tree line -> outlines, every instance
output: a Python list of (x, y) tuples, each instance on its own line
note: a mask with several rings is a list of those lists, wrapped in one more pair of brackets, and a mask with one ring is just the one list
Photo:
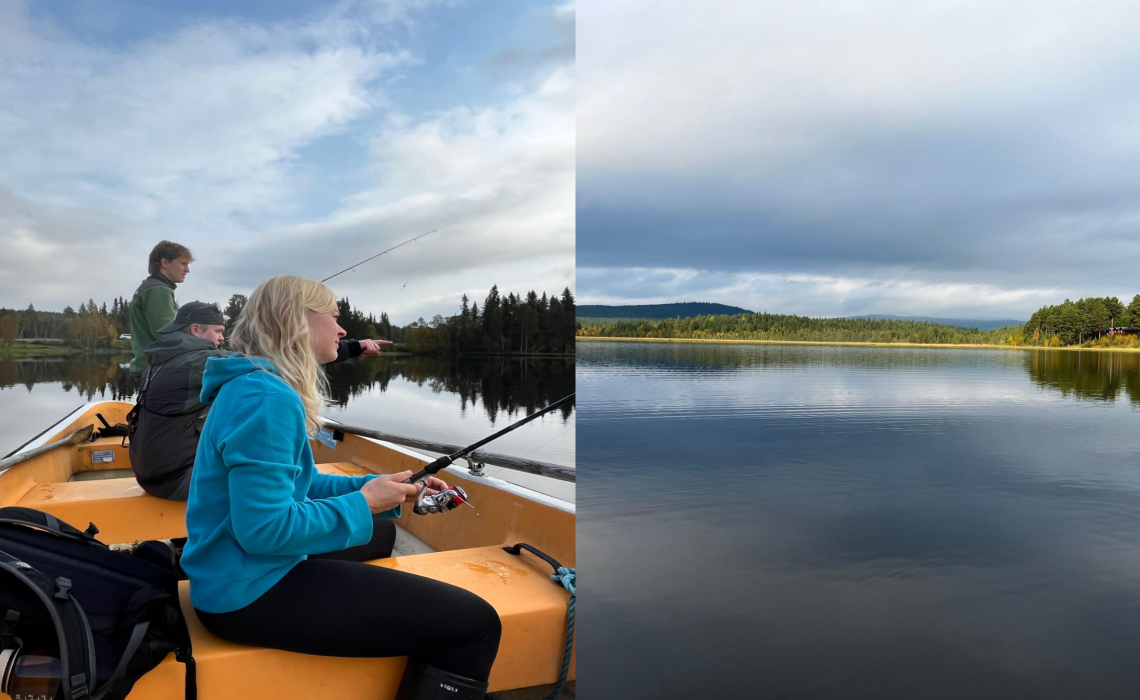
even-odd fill
[[(458, 314), (447, 317), (437, 315), (427, 322), (423, 318), (404, 326), (393, 324), (385, 311), (378, 316), (356, 309), (347, 297), (338, 300), (339, 322), (349, 338), (389, 340), (416, 354), (572, 354), (575, 335), (575, 298), (567, 287), (558, 295), (529, 291), (524, 297), (513, 293), (502, 295), (495, 284), (484, 300), (482, 308), (463, 294)], [(69, 306), (62, 312), (38, 311), (30, 304), (26, 310), (0, 309), (0, 342), (11, 342), (18, 338), (62, 338), (71, 345), (87, 350), (111, 347), (120, 334), (130, 334), (130, 303), (121, 297), (113, 300), (109, 309), (105, 302), (100, 307), (92, 300), (80, 305), (78, 312)], [(228, 338), (247, 301), (246, 295), (233, 294), (223, 312), (230, 317), (225, 331)]]
[(567, 287), (560, 295), (537, 294), (532, 289), (524, 297), (511, 293), (503, 297), (495, 284), (485, 298), (482, 310), (464, 294), (461, 300), (459, 314), (445, 318), (437, 314), (429, 323), (421, 319), (403, 328), (403, 341), (409, 352), (435, 354), (540, 354), (544, 353), (573, 354), (575, 333), (575, 298)]
[(79, 305), (78, 311), (68, 305), (62, 312), (36, 310), (33, 304), (22, 310), (0, 308), (0, 342), (10, 343), (17, 339), (53, 338), (65, 340), (68, 344), (88, 351), (111, 347), (119, 335), (130, 332), (129, 302), (120, 296), (114, 299), (109, 309), (105, 301), (100, 307), (93, 299)]
[[(1046, 347), (1140, 347), (1140, 337), (1133, 332), (1140, 327), (1140, 295), (1135, 295), (1127, 307), (1116, 297), (1092, 297), (1040, 307), (1025, 324), (990, 330), (955, 327), (930, 322), (884, 319), (820, 318), (762, 313), (727, 315), (712, 315), (658, 320), (636, 319), (583, 319), (577, 322), (577, 336), (648, 338), (717, 339), (946, 344), (985, 344)], [(1121, 334), (1107, 333), (1112, 328), (1127, 330)]]
[(926, 343), (935, 344), (1001, 344), (1010, 334), (1009, 328), (986, 331), (911, 320), (832, 318), (821, 318), (763, 313), (748, 313), (733, 315), (714, 315), (657, 320), (603, 319), (584, 319), (577, 322), (577, 334), (581, 336), (610, 337), (698, 339), (765, 340), (832, 342)]
[(1140, 325), (1140, 295), (1135, 295), (1127, 307), (1116, 297), (1096, 297), (1082, 298), (1075, 302), (1067, 299), (1062, 304), (1042, 306), (1030, 318), (1017, 338), (1017, 344), (1054, 347), (1077, 345), (1137, 345), (1135, 336), (1105, 337), (1105, 330), (1112, 328), (1134, 328)]
[[(567, 287), (558, 295), (530, 291), (524, 296), (510, 293), (503, 297), (495, 284), (484, 300), (482, 309), (465, 294), (461, 297), (459, 314), (447, 317), (436, 314), (430, 322), (421, 318), (405, 326), (393, 325), (385, 311), (378, 317), (371, 313), (366, 314), (352, 305), (347, 297), (338, 300), (339, 324), (346, 332), (348, 338), (389, 340), (404, 347), (407, 351), (420, 354), (573, 354), (576, 309), (574, 295)], [(232, 295), (224, 312), (230, 317), (227, 335), (247, 302), (245, 295)]]

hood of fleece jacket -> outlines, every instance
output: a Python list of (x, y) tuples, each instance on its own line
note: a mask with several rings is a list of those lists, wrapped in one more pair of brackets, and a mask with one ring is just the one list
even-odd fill
[(192, 352), (205, 350), (210, 351), (217, 351), (220, 355), (226, 352), (217, 349), (213, 341), (179, 332), (173, 332), (162, 335), (153, 343), (145, 349), (150, 366), (162, 364), (180, 355)]
[(259, 357), (248, 357), (236, 354), (226, 357), (212, 357), (207, 359), (202, 384), (200, 399), (201, 403), (212, 403), (220, 389), (228, 382), (238, 377), (257, 371), (267, 371), (279, 377), (276, 367), (269, 360)]

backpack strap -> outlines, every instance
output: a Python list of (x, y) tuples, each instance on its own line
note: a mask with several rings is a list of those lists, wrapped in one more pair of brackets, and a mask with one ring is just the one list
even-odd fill
[(176, 650), (176, 659), (185, 665), (185, 677), (184, 700), (197, 700), (196, 673), (196, 664), (191, 652), (187, 649), (184, 653), (182, 650)]
[(45, 512), (34, 509), (15, 506), (0, 508), (0, 523), (14, 524), (39, 529), (59, 537), (87, 544), (92, 544), (107, 548), (105, 544), (95, 539), (93, 534), (99, 532), (92, 524), (87, 531), (81, 531)]
[(197, 700), (196, 669), (196, 663), (192, 653), (192, 645), (189, 631), (184, 616), (179, 613), (176, 623), (176, 633), (178, 644), (175, 650), (176, 660), (185, 665), (185, 677), (184, 700)]
[[(148, 366), (141, 377), (137, 402), (132, 411), (135, 415), (134, 424), (137, 429), (138, 412), (145, 411), (156, 416), (168, 418), (181, 417), (201, 413), (209, 410), (209, 405), (200, 403), (192, 409), (171, 413), (165, 413), (154, 410), (146, 406), (146, 396), (152, 382), (170, 360), (154, 366)], [(131, 415), (128, 413), (128, 426), (133, 436), (133, 430), (130, 423)]]
[(128, 664), (138, 649), (149, 626), (149, 621), (144, 621), (135, 625), (119, 662), (114, 671), (101, 688), (91, 695), (92, 700), (101, 700), (125, 674)]
[(64, 700), (83, 700), (90, 696), (90, 684), (94, 683), (96, 670), (93, 643), (86, 617), (78, 602), (69, 593), (71, 582), (62, 576), (53, 582), (32, 566), (0, 550), (0, 568), (25, 585), (43, 605), (52, 620), (59, 641)]

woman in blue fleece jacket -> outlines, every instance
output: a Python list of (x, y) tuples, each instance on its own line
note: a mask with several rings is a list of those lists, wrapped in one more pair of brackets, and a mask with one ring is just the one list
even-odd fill
[[(285, 274), (266, 281), (251, 294), (231, 337), (239, 355), (207, 360), (200, 400), (213, 404), (200, 438), (187, 504), (188, 540), (180, 563), (190, 579), (191, 601), (204, 625), (217, 635), (236, 642), (312, 654), (356, 657), (411, 656), (397, 700), (481, 699), (502, 632), (497, 614), (487, 602), (463, 589), (429, 579), (360, 562), (375, 557), (373, 517), (399, 517), (402, 503), (415, 498), (417, 487), (403, 482), (412, 472), (384, 476), (342, 477), (317, 472), (308, 439), (320, 426), (318, 413), (326, 391), (319, 365), (334, 357), (343, 331), (337, 323), (336, 296), (321, 284)], [(409, 603), (430, 599), (434, 610), (448, 610), (448, 625), (422, 625), (423, 607)], [(432, 476), (427, 487), (434, 493), (447, 485)]]

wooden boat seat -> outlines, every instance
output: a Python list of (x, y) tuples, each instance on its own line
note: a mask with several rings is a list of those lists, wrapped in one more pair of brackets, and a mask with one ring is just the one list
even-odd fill
[[(376, 560), (370, 563), (448, 582), (478, 594), (494, 606), (502, 620), (503, 632), (499, 654), (490, 678), (491, 692), (556, 682), (564, 650), (567, 592), (549, 578), (549, 565), (527, 554), (512, 556), (497, 546)], [(339, 700), (375, 700), (394, 697), (406, 658), (360, 659), (314, 656), (235, 644), (212, 635), (202, 626), (189, 602), (189, 583), (180, 583), (181, 603), (189, 625), (197, 671), (198, 694), (201, 699), (289, 697), (305, 687), (311, 697), (335, 697)], [(136, 684), (129, 700), (167, 700), (184, 686), (184, 668), (171, 655)], [(431, 601), (391, 601), (398, 605), (422, 605), (425, 624), (443, 623), (447, 612), (433, 608)], [(313, 595), (336, 595), (334, 582), (327, 591), (313, 591)]]
[[(165, 500), (146, 494), (133, 478), (111, 479), (38, 484), (32, 487), (16, 504), (50, 513), (65, 522), (81, 529), (94, 522), (100, 530), (98, 537), (101, 541), (111, 544), (151, 539), (167, 539), (186, 536), (185, 517), (185, 503)], [(346, 462), (319, 464), (318, 469), (325, 473), (357, 476), (370, 472), (354, 464)], [(120, 460), (115, 466), (130, 464)]]

